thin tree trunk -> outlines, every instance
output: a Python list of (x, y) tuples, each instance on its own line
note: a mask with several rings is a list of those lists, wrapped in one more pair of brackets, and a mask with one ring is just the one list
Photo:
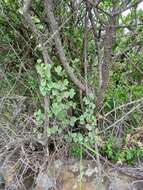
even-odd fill
[[(99, 71), (101, 76), (99, 90), (97, 98), (97, 102), (96, 102), (98, 111), (101, 107), (102, 107), (104, 98), (104, 96), (106, 92), (108, 86), (109, 80), (109, 74), (110, 66), (112, 63), (112, 54), (113, 44), (115, 40), (115, 31), (116, 21), (116, 17), (111, 16), (109, 19), (109, 20), (106, 25), (105, 32), (104, 40), (103, 43), (104, 49), (104, 53), (103, 62), (102, 62), (100, 67), (100, 71)], [(112, 12), (116, 11), (115, 10), (115, 7), (113, 2), (113, 7)]]
[[(34, 32), (36, 34), (37, 40), (39, 44), (40, 44), (42, 48), (42, 52), (43, 58), (45, 64), (52, 64), (52, 61), (48, 53), (47, 49), (44, 45), (42, 38), (42, 36), (41, 36), (39, 31), (37, 29), (35, 25), (32, 21), (29, 11), (30, 11), (31, 1), (32, 0), (25, 0), (23, 10), (24, 15), (25, 19), (29, 25), (33, 33)], [(49, 95), (48, 93), (47, 93), (44, 98), (44, 107), (45, 113), (44, 130), (44, 138), (47, 138), (47, 131), (49, 127), (49, 117), (48, 115), (50, 103), (49, 100), (50, 100)], [(47, 153), (49, 154), (48, 147), (47, 149)]]

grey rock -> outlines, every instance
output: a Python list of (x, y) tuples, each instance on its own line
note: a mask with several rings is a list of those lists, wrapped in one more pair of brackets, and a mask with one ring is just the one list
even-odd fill
[(109, 186), (108, 190), (131, 190), (131, 188), (130, 184), (126, 181), (116, 177), (114, 178), (113, 179)]
[(132, 187), (131, 190), (143, 190), (143, 180), (138, 180), (140, 181), (136, 181), (132, 183)]
[(91, 167), (87, 168), (84, 174), (86, 175), (84, 176), (90, 177), (97, 173), (98, 173), (98, 171), (97, 167), (93, 168), (89, 168)]
[(36, 188), (34, 189), (39, 190), (39, 189), (42, 190), (47, 190), (54, 189), (55, 188), (56, 190), (56, 182), (54, 178), (50, 177), (46, 174), (42, 173), (40, 173), (37, 178), (36, 183)]
[(56, 169), (60, 169), (64, 164), (63, 161), (62, 161), (58, 159), (59, 160), (55, 160), (54, 162), (54, 166)]

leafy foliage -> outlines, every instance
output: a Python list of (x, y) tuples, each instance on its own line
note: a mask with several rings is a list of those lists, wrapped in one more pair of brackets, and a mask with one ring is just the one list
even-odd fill
[[(0, 96), (12, 97), (16, 95), (29, 97), (35, 106), (31, 112), (31, 116), (37, 125), (43, 129), (48, 114), (50, 126), (46, 128), (48, 137), (52, 139), (62, 136), (64, 142), (73, 144), (71, 152), (75, 155), (80, 155), (81, 150), (81, 146), (91, 151), (94, 156), (96, 151), (94, 147), (98, 145), (100, 153), (113, 160), (125, 160), (131, 162), (135, 158), (142, 155), (142, 148), (132, 143), (133, 146), (128, 146), (127, 141), (125, 149), (114, 146), (114, 138), (109, 136), (122, 137), (125, 141), (127, 130), (130, 134), (134, 128), (142, 127), (143, 122), (142, 113), (143, 112), (141, 99), (143, 94), (143, 61), (142, 47), (143, 43), (143, 24), (142, 26), (143, 11), (136, 6), (131, 6), (135, 1), (125, 2), (121, 0), (116, 2), (109, 0), (102, 1), (96, 6), (87, 1), (76, 1), (72, 5), (72, 1), (53, 1), (52, 7), (57, 27), (57, 31), (53, 34), (51, 28), (44, 3), (38, 0), (32, 2), (28, 13), (31, 19), (31, 26), (23, 11), (24, 1), (2, 0), (0, 3), (0, 61), (1, 59), (0, 68)], [(43, 137), (43, 131), (33, 127), (31, 132), (39, 138)], [(108, 29), (116, 30), (108, 33), (111, 34), (112, 42), (106, 41)], [(77, 85), (79, 81), (84, 85), (86, 91), (81, 92)], [(97, 102), (98, 97), (104, 98), (102, 104), (99, 110)], [(124, 11), (120, 11), (126, 6), (130, 6), (128, 15), (124, 15)], [(44, 99), (47, 95), (49, 98), (49, 108), (45, 107)], [(56, 39), (58, 45), (63, 47), (63, 57), (59, 56), (62, 50), (56, 46)], [(45, 50), (50, 59), (48, 63), (45, 62)], [(109, 56), (111, 59), (107, 65), (104, 65)], [(107, 68), (107, 73), (102, 73), (104, 68)], [(69, 74), (71, 70), (73, 72), (72, 79)], [(74, 82), (75, 76), (78, 82)], [(114, 11), (120, 12), (115, 15)], [(130, 114), (132, 107), (135, 108)], [(111, 48), (107, 48), (109, 44)], [(109, 77), (105, 78), (109, 73)], [(105, 91), (102, 89), (106, 87)]]

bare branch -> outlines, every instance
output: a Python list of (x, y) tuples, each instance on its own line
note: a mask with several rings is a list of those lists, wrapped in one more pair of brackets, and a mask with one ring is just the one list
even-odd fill
[(135, 104), (141, 102), (142, 103), (143, 102), (143, 98), (140, 98), (140, 99), (132, 101), (117, 107), (113, 109), (107, 113), (105, 114), (105, 118), (106, 117), (111, 114), (117, 110), (120, 110), (133, 104)]
[(56, 48), (58, 52), (61, 63), (63, 66), (65, 70), (69, 76), (70, 78), (77, 87), (83, 91), (85, 91), (85, 86), (76, 76), (73, 72), (72, 69), (68, 63), (68, 62), (65, 55), (63, 47), (61, 41), (57, 23), (54, 15), (52, 10), (51, 1), (49, 0), (45, 0), (45, 9), (47, 16), (50, 26), (52, 32), (54, 36), (53, 37), (55, 42)]
[(141, 71), (139, 67), (135, 65), (128, 55), (124, 53), (124, 55), (127, 59), (130, 64), (143, 76), (143, 72), (142, 69)]
[(143, 1), (143, 0), (137, 0), (137, 1), (128, 6), (127, 7), (125, 3), (124, 7), (114, 12), (113, 13), (113, 14), (111, 15), (116, 16), (129, 9), (137, 5)]
[(91, 24), (94, 37), (95, 44), (97, 45), (97, 43), (98, 35), (96, 31), (98, 30), (95, 28), (95, 26), (93, 16), (91, 11), (91, 7), (89, 3), (87, 1), (86, 5), (88, 13), (88, 14)]
[(87, 33), (88, 29), (87, 31), (88, 24), (88, 20), (86, 15), (85, 18), (85, 26), (84, 41), (84, 56), (83, 54), (84, 58), (84, 71), (85, 79), (86, 91), (86, 95), (88, 95), (88, 78), (87, 74), (88, 70), (87, 71), (88, 66), (87, 59)]
[(128, 116), (133, 112), (139, 108), (141, 107), (141, 103), (140, 103), (135, 106), (129, 111), (118, 120), (116, 121), (112, 124), (102, 131), (101, 132), (101, 133), (106, 131), (117, 125), (119, 123), (125, 120), (127, 117)]

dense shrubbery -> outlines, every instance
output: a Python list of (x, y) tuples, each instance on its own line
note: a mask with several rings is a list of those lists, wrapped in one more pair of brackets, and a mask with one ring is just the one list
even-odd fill
[[(1, 62), (0, 67), (0, 96), (8, 97), (18, 95), (30, 98), (34, 107), (30, 113), (38, 128), (33, 127), (30, 131), (32, 135), (38, 139), (43, 138), (49, 138), (54, 140), (61, 135), (64, 143), (72, 144), (68, 154), (77, 155), (84, 153), (84, 149), (91, 152), (95, 156), (98, 147), (100, 153), (112, 160), (131, 161), (135, 158), (143, 155), (142, 144), (139, 133), (135, 141), (125, 142), (128, 135), (133, 136), (137, 128), (141, 128), (143, 123), (142, 115), (143, 110), (142, 106), (143, 84), (142, 78), (143, 74), (142, 52), (143, 48), (143, 28), (142, 23), (143, 11), (137, 9), (137, 4), (132, 1), (125, 5), (123, 1), (104, 1), (95, 6), (89, 1), (62, 1), (56, 1), (49, 7), (46, 3), (42, 3), (38, 0), (33, 2), (28, 6), (25, 1), (6, 0), (2, 0), (0, 4), (1, 13), (0, 18), (0, 25), (1, 29), (0, 38), (0, 58)], [(131, 5), (130, 12), (127, 16), (122, 15), (124, 5), (127, 7)], [(118, 146), (114, 146), (119, 138), (122, 142)], [(112, 16), (117, 11), (119, 13)], [(97, 145), (95, 151), (95, 144)]]

